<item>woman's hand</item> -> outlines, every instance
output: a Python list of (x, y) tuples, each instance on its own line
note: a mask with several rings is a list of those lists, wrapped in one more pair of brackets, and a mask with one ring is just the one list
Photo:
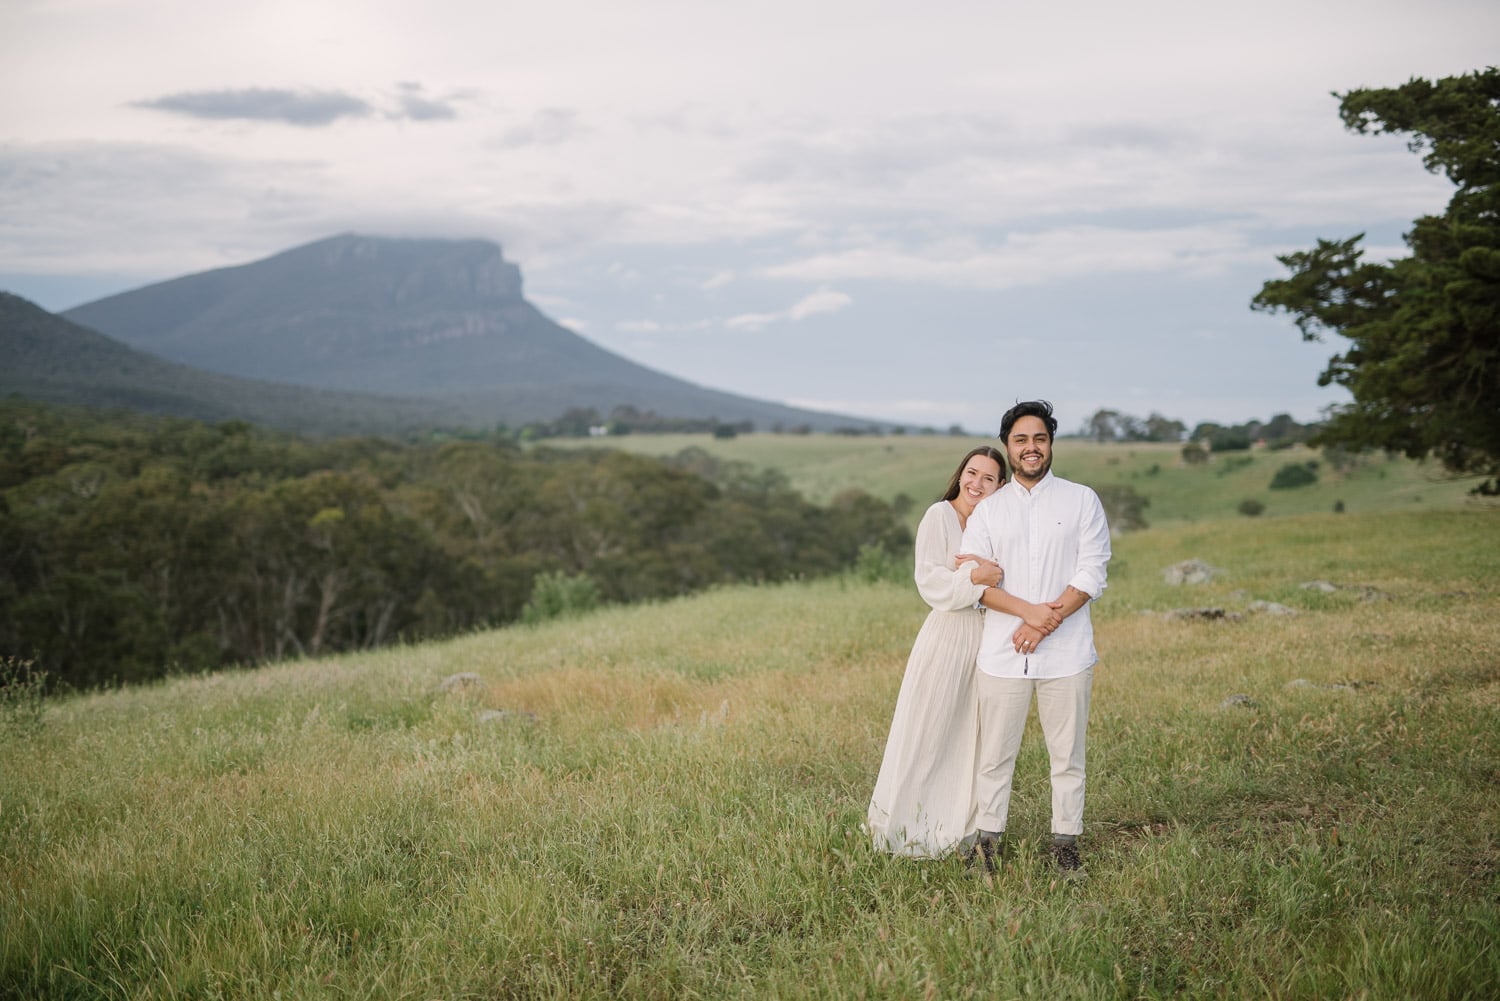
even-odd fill
[(955, 565), (960, 566), (967, 562), (974, 562), (979, 564), (970, 571), (971, 583), (990, 587), (999, 587), (1003, 579), (1004, 571), (996, 562), (971, 554), (960, 553), (955, 556)]

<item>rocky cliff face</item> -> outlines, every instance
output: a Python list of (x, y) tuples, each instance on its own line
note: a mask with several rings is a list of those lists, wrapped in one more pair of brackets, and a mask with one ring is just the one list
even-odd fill
[(426, 299), (470, 298), (485, 301), (516, 300), (522, 299), (522, 281), (519, 267), (504, 260), (500, 245), (484, 241), (442, 241), (394, 240), (349, 235), (336, 237), (302, 248), (317, 259), (319, 268), (331, 278), (340, 275), (362, 276), (374, 271), (389, 271), (392, 279), (391, 301), (404, 305)]

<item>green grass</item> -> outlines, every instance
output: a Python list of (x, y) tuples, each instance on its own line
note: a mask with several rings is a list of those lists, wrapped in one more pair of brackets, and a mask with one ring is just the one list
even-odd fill
[[(1054, 470), (1059, 475), (1098, 487), (1110, 484), (1125, 484), (1150, 500), (1145, 515), (1149, 525), (1165, 527), (1196, 521), (1238, 517), (1239, 503), (1250, 498), (1266, 506), (1262, 518), (1329, 512), (1341, 501), (1347, 513), (1440, 510), (1486, 504), (1469, 496), (1481, 477), (1453, 478), (1437, 466), (1373, 453), (1345, 472), (1335, 471), (1319, 452), (1305, 447), (1218, 454), (1207, 465), (1191, 466), (1183, 463), (1181, 446), (1155, 443), (1105, 444), (1063, 438), (1055, 446)], [(550, 441), (556, 447), (605, 446), (665, 457), (692, 446), (729, 460), (782, 470), (801, 493), (822, 504), (852, 485), (888, 501), (903, 493), (915, 502), (910, 517), (914, 526), (925, 506), (940, 495), (959, 460), (971, 448), (995, 440), (937, 436), (866, 436), (749, 434), (730, 439), (687, 434)], [(1273, 491), (1269, 485), (1283, 464), (1319, 462), (1317, 484)]]
[[(0, 711), (0, 998), (1022, 998), (1491, 998), (1500, 982), (1500, 518), (1485, 510), (1228, 519), (1121, 537), (1109, 590), (1097, 609), (1099, 649), (1085, 836), (1086, 884), (1058, 884), (1041, 854), (1049, 820), (1045, 757), (1033, 719), (1019, 765), (1008, 864), (994, 881), (967, 878), (958, 864), (894, 860), (872, 853), (859, 831), (905, 659), (924, 609), (908, 587), (834, 580), (734, 590), (416, 647), (192, 678)], [(1191, 556), (1221, 568), (1221, 578), (1196, 588), (1165, 585), (1161, 568)], [(1243, 614), (1239, 621), (1180, 621), (1164, 612), (1205, 605)], [(439, 681), (462, 670), (479, 674), (479, 685), (441, 693)], [(1280, 601), (1298, 615), (1252, 614), (1255, 599)], [(1316, 578), (1339, 586), (1329, 595), (1300, 587)]]

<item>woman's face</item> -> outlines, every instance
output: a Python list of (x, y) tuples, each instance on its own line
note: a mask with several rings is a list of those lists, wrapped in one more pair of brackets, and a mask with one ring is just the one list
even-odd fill
[(960, 476), (958, 501), (964, 502), (970, 511), (978, 502), (996, 491), (1003, 483), (999, 463), (986, 455), (974, 455), (969, 458)]

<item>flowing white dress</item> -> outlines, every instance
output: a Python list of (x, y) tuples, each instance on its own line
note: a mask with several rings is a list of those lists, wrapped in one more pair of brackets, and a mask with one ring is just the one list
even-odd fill
[(974, 606), (985, 588), (970, 581), (971, 561), (954, 570), (951, 564), (963, 537), (958, 515), (949, 502), (939, 500), (926, 511), (916, 533), (915, 577), (920, 595), (932, 609), (921, 626), (907, 662), (884, 755), (868, 811), (867, 828), (877, 850), (918, 858), (939, 857), (953, 850), (973, 832), (976, 813), (973, 792), (978, 726), (975, 662), (982, 630), (983, 616)]

